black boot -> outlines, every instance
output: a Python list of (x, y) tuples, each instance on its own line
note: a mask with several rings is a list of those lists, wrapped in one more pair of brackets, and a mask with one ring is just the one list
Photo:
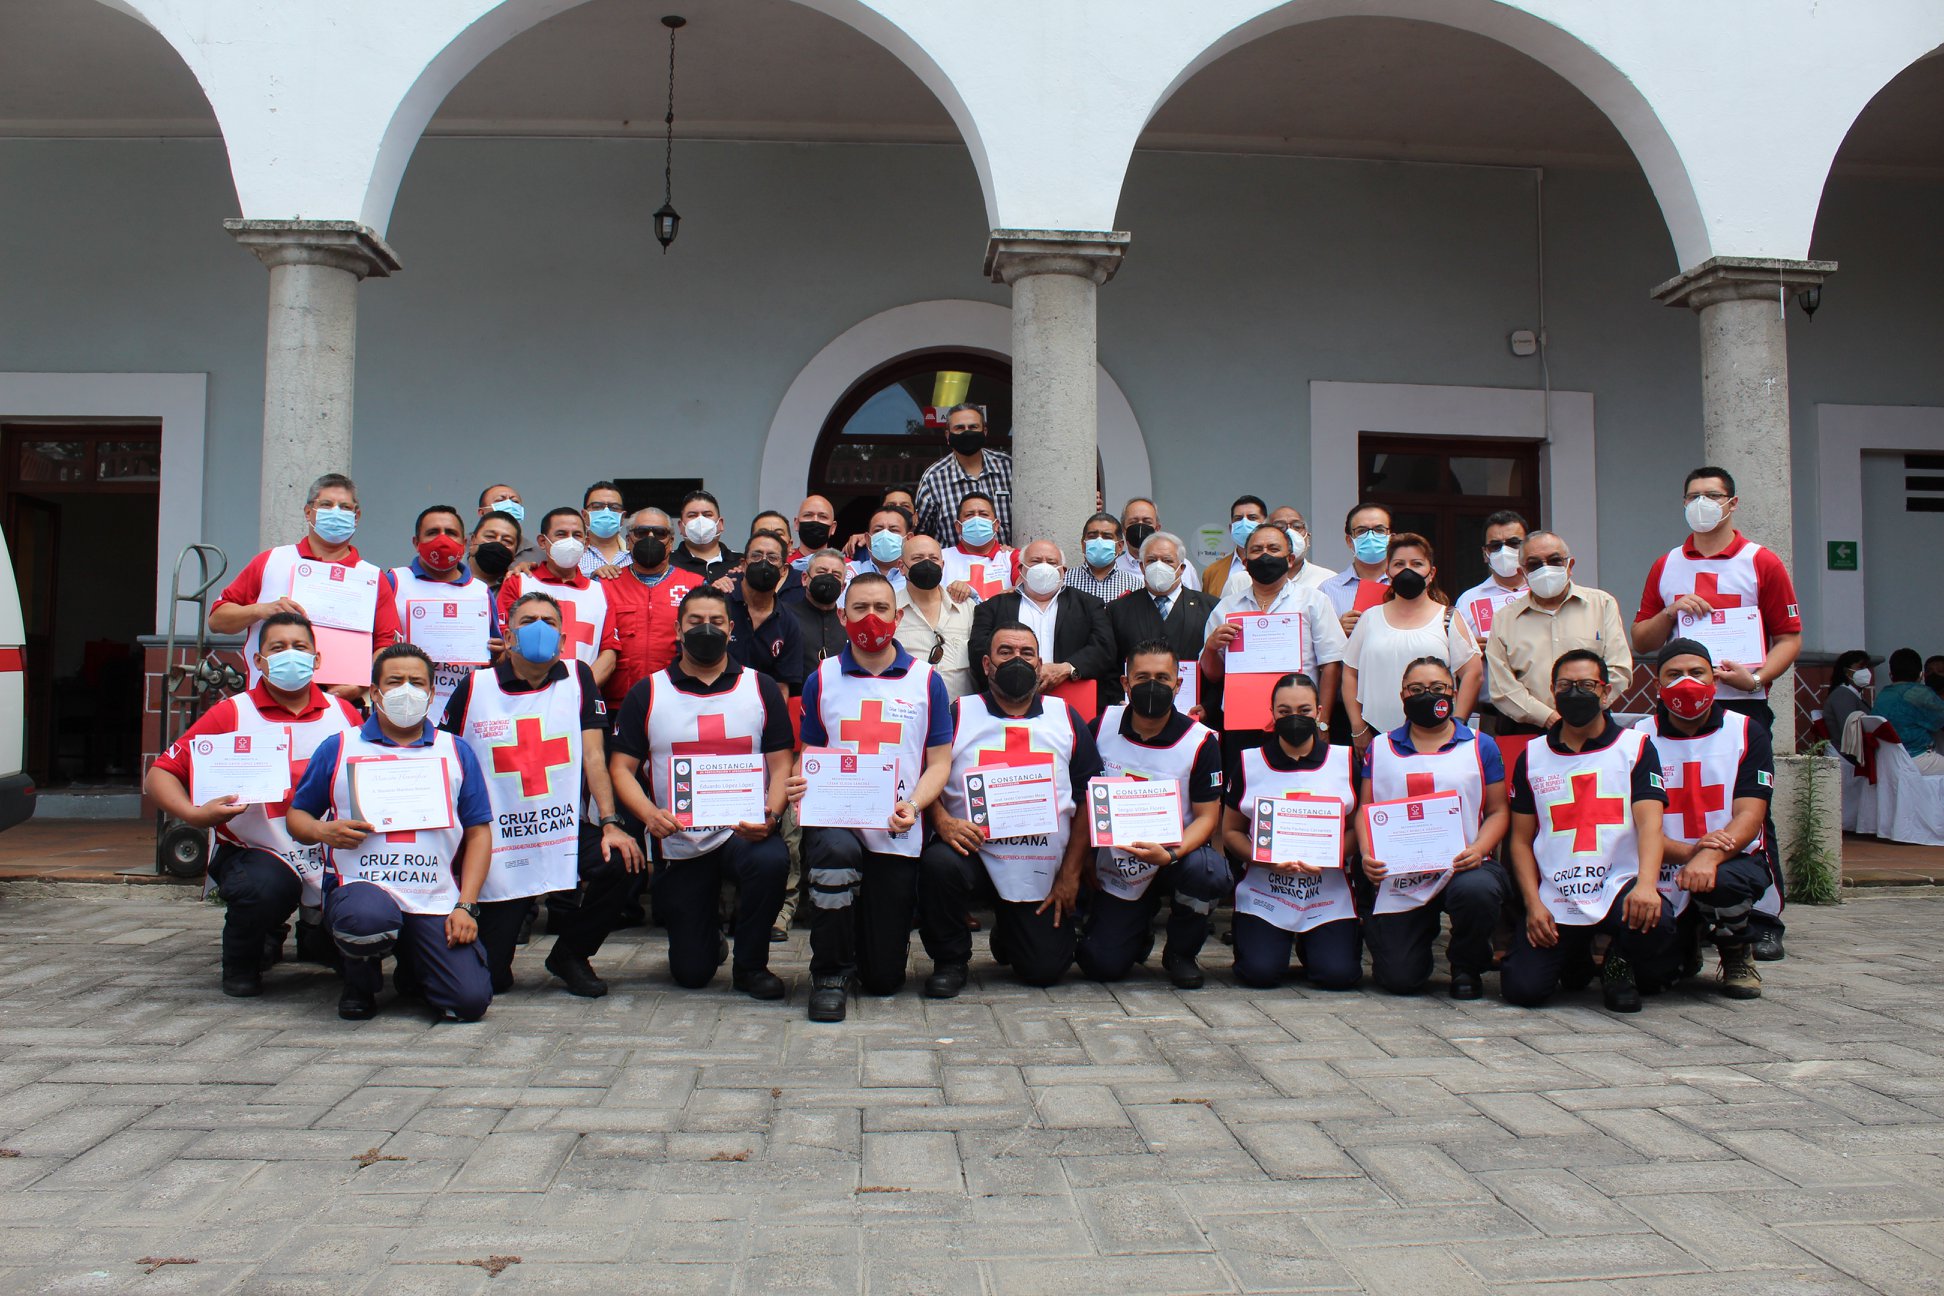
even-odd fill
[(550, 952), (543, 963), (547, 971), (562, 981), (569, 993), (582, 997), (597, 998), (608, 994), (608, 984), (596, 975), (587, 959), (568, 955), (557, 948)]
[(341, 991), (338, 1007), (338, 1014), (341, 1019), (352, 1021), (367, 1020), (374, 1016), (376, 1007), (375, 996), (369, 990), (347, 984)]
[(1204, 976), (1195, 959), (1177, 955), (1163, 950), (1163, 967), (1175, 988), (1185, 990), (1200, 989), (1204, 984)]
[(850, 978), (839, 975), (825, 975), (816, 978), (808, 1001), (807, 1014), (808, 1020), (819, 1022), (840, 1022), (846, 1019), (850, 984)]
[(936, 999), (950, 999), (960, 994), (968, 982), (968, 967), (965, 963), (938, 964), (924, 983), (923, 990), (924, 997)]
[(262, 993), (261, 971), (253, 967), (236, 967), (224, 966), (221, 982), (222, 993), (230, 997), (243, 998), (256, 997)]
[(1458, 970), (1454, 968), (1451, 973), (1451, 997), (1455, 1000), (1476, 1000), (1482, 997), (1483, 985), (1481, 976), (1475, 972)]
[(784, 981), (766, 968), (746, 968), (739, 965), (732, 968), (732, 987), (758, 1000), (771, 1001), (785, 998), (788, 990)]

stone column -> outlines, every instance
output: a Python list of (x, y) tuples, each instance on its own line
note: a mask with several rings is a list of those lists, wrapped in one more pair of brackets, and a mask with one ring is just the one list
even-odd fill
[(1015, 475), (1013, 506), (1014, 544), (1042, 538), (1056, 540), (1075, 564), (1085, 519), (1093, 512), (1097, 475), (1097, 288), (1116, 272), (1129, 239), (1127, 233), (1026, 230), (993, 230), (984, 266), (992, 280), (1010, 285), (1013, 295), (1013, 447)]
[[(1739, 498), (1735, 525), (1743, 534), (1776, 552), (1793, 573), (1792, 458), (1787, 345), (1787, 311), (1797, 292), (1820, 283), (1838, 268), (1834, 262), (1714, 257), (1656, 288), (1654, 297), (1667, 305), (1693, 309), (1699, 316), (1702, 360), (1704, 446), (1700, 460), (1733, 473)], [(1794, 671), (1770, 684), (1776, 753), (1783, 756), (1795, 750)]]
[(260, 498), (260, 541), (265, 548), (284, 543), (303, 532), (302, 513), (308, 484), (321, 473), (351, 470), (358, 283), (367, 276), (386, 276), (400, 268), (394, 253), (372, 229), (350, 221), (226, 220), (225, 228), (269, 268), (270, 280)]

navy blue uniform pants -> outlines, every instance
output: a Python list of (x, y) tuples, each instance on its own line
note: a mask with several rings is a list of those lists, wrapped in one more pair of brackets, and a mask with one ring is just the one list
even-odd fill
[(1235, 977), (1244, 984), (1259, 988), (1275, 988), (1281, 984), (1289, 969), (1292, 950), (1300, 955), (1308, 982), (1319, 989), (1344, 990), (1356, 988), (1362, 976), (1362, 933), (1360, 921), (1352, 917), (1324, 923), (1299, 936), (1253, 914), (1236, 912), (1233, 925)]
[[(942, 965), (970, 963), (972, 939), (968, 924), (971, 899), (985, 865), (979, 855), (963, 855), (941, 839), (933, 838), (920, 855), (919, 903), (921, 935), (934, 961)], [(1074, 962), (1077, 924), (1075, 914), (1065, 914), (1056, 927), (1052, 908), (1037, 914), (1037, 902), (1012, 902), (997, 900), (991, 942), (995, 960), (1008, 964), (1017, 980), (1032, 986), (1050, 986), (1061, 980)]]
[(1542, 1005), (1558, 989), (1561, 973), (1569, 955), (1586, 951), (1596, 932), (1605, 931), (1613, 938), (1608, 957), (1618, 955), (1638, 967), (1661, 967), (1674, 941), (1675, 923), (1671, 908), (1662, 900), (1659, 919), (1652, 929), (1644, 934), (1626, 926), (1623, 915), (1625, 901), (1638, 883), (1637, 879), (1624, 887), (1600, 922), (1582, 925), (1557, 924), (1558, 942), (1548, 949), (1532, 946), (1523, 917), (1514, 924), (1511, 946), (1501, 968), (1501, 992), (1507, 1003), (1529, 1007)]
[(1440, 915), (1449, 915), (1451, 931), (1447, 954), (1453, 971), (1483, 974), (1492, 966), (1492, 938), (1510, 888), (1504, 867), (1495, 860), (1488, 860), (1476, 868), (1457, 873), (1438, 894), (1416, 908), (1395, 913), (1371, 914), (1364, 919), (1364, 939), (1370, 951), (1373, 979), (1390, 993), (1413, 994), (1423, 990), (1433, 971), (1433, 947), (1440, 925)]
[(325, 895), (324, 921), (343, 958), (343, 975), (347, 985), (374, 995), (382, 988), (382, 959), (392, 955), (432, 1006), (467, 1022), (483, 1017), (494, 994), (483, 945), (477, 940), (454, 948), (447, 945), (445, 930), (447, 914), (405, 914), (390, 894), (373, 882), (355, 881), (335, 887)]
[(1195, 958), (1205, 942), (1215, 904), (1234, 889), (1226, 858), (1207, 844), (1156, 872), (1139, 899), (1126, 899), (1101, 890), (1089, 895), (1087, 918), (1076, 948), (1076, 958), (1084, 975), (1097, 980), (1117, 980), (1126, 976), (1151, 945), (1152, 924), (1163, 896), (1170, 899), (1165, 951), (1178, 957)]
[(749, 841), (731, 834), (721, 846), (694, 857), (658, 860), (652, 882), (655, 911), (668, 933), (670, 974), (677, 984), (692, 989), (707, 986), (719, 965), (719, 897), (725, 875), (737, 886), (738, 898), (732, 927), (735, 965), (749, 970), (767, 969), (770, 948), (770, 933), (782, 905), (789, 868), (788, 850), (780, 833), (773, 832), (760, 841)]
[(273, 853), (223, 842), (217, 845), (207, 870), (226, 906), (222, 940), (222, 962), (225, 973), (255, 973), (263, 955), (265, 936), (287, 924), (300, 902), (303, 884), (285, 859)]

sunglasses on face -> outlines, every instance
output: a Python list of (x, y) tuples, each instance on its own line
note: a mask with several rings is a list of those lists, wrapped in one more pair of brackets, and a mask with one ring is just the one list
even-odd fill
[(656, 537), (667, 539), (672, 535), (672, 531), (667, 527), (635, 526), (630, 529), (630, 535), (634, 537)]
[(1563, 681), (1555, 685), (1553, 690), (1556, 697), (1564, 697), (1575, 693), (1593, 696), (1597, 696), (1600, 691), (1600, 684), (1590, 681)]

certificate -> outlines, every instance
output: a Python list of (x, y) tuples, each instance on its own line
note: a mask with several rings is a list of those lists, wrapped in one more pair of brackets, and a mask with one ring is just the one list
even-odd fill
[(1179, 782), (1173, 779), (1151, 780), (1123, 777), (1098, 777), (1090, 781), (1088, 794), (1093, 844), (1097, 847), (1126, 847), (1136, 842), (1154, 845), (1173, 845), (1182, 842), (1182, 806)]
[(1753, 669), (1760, 666), (1767, 656), (1767, 645), (1759, 606), (1716, 608), (1711, 613), (1699, 616), (1684, 612), (1677, 614), (1677, 636), (1694, 639), (1709, 649), (1717, 666), (1725, 662), (1732, 662)]
[(434, 757), (352, 757), (348, 764), (353, 816), (373, 825), (374, 832), (385, 833), (446, 829), (453, 827), (453, 797), (446, 760)]
[(688, 829), (733, 827), (741, 823), (761, 824), (767, 821), (765, 758), (756, 754), (677, 756), (670, 757), (671, 811), (681, 827)]
[(967, 770), (961, 780), (970, 821), (985, 832), (988, 840), (1055, 835), (1058, 827), (1056, 786), (1053, 765), (1049, 762), (1023, 765), (985, 765)]
[(410, 641), (425, 651), (434, 662), (451, 665), (483, 665), (491, 661), (488, 646), (490, 627), (489, 610), (484, 600), (469, 601), (413, 600), (408, 603), (407, 633)]
[(298, 604), (315, 626), (370, 632), (373, 626), (378, 592), (378, 571), (365, 563), (354, 567), (301, 558), (294, 565), (290, 598)]
[(1298, 613), (1281, 613), (1271, 614), (1235, 612), (1227, 614), (1227, 622), (1237, 628), (1238, 633), (1226, 648), (1225, 672), (1239, 674), (1281, 674), (1304, 670), (1304, 616)]
[(1253, 860), (1257, 863), (1273, 865), (1303, 864), (1321, 869), (1340, 869), (1342, 861), (1344, 805), (1338, 798), (1301, 795), (1290, 798), (1257, 798), (1253, 818)]
[(803, 753), (802, 772), (808, 786), (798, 806), (798, 821), (804, 826), (830, 827), (886, 831), (897, 800), (899, 761), (895, 755), (864, 755), (836, 749), (807, 748)]
[(274, 804), (286, 801), (291, 793), (290, 735), (287, 728), (268, 732), (213, 734), (195, 738), (190, 749), (192, 799), (198, 806), (219, 798), (232, 798), (246, 804)]
[(1372, 857), (1383, 864), (1390, 874), (1451, 872), (1454, 858), (1469, 844), (1459, 793), (1450, 791), (1368, 805), (1363, 811)]
[(1183, 715), (1190, 715), (1199, 704), (1198, 664), (1195, 660), (1181, 661), (1178, 666), (1178, 687), (1175, 698), (1175, 709)]

